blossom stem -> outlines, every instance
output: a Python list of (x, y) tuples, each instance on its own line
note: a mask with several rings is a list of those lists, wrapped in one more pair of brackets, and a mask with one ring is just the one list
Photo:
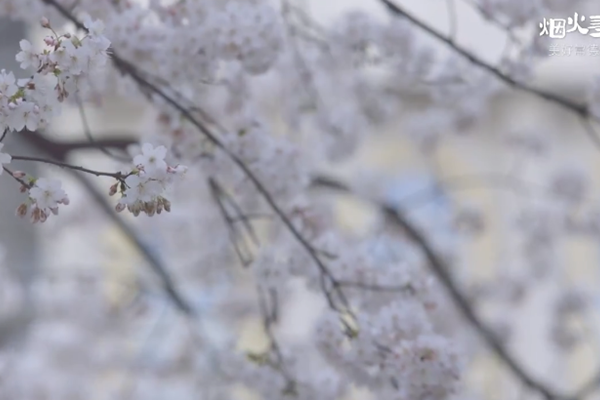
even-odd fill
[(51, 160), (42, 158), (25, 156), (17, 156), (11, 155), (12, 159), (15, 160), (37, 162), (54, 165), (58, 166), (62, 168), (66, 168), (94, 175), (99, 177), (102, 176), (110, 177), (121, 180), (126, 176), (118, 172), (116, 173), (105, 172), (88, 169), (80, 166), (76, 166), (66, 163)]
[(19, 183), (25, 187), (29, 188), (31, 185), (28, 184), (20, 178), (14, 175), (13, 171), (12, 171), (6, 167), (3, 167), (3, 170), (6, 172), (14, 179)]

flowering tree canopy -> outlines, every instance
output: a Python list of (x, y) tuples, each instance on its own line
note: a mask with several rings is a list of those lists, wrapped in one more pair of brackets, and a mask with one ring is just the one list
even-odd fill
[[(514, 232), (522, 242), (517, 251), (526, 266), (520, 275), (478, 286), (460, 274), (460, 265), (472, 262), (460, 246), (438, 244), (439, 225), (427, 226), (387, 199), (379, 181), (367, 173), (345, 183), (323, 172), (350, 159), (384, 125), (394, 121), (415, 88), (427, 97), (427, 105), (406, 128), (425, 159), (448, 137), (465, 131), (485, 117), (494, 96), (509, 90), (521, 90), (575, 114), (598, 145), (595, 127), (600, 117), (600, 79), (590, 84), (587, 104), (529, 87), (536, 65), (546, 57), (549, 40), (559, 27), (545, 23), (548, 16), (572, 11), (580, 1), (452, 0), (469, 4), (485, 20), (505, 31), (511, 45), (519, 50), (505, 53), (498, 67), (490, 65), (432, 26), (403, 9), (401, 1), (373, 0), (387, 9), (386, 19), (356, 11), (341, 15), (330, 27), (317, 24), (300, 1), (236, 0), (0, 0), (0, 15), (34, 24), (45, 32), (43, 40), (22, 40), (15, 58), (23, 71), (0, 71), (0, 171), (14, 179), (0, 191), (20, 191), (23, 199), (15, 213), (26, 223), (60, 222), (64, 208), (78, 206), (54, 172), (57, 167), (71, 173), (140, 252), (161, 282), (161, 293), (153, 294), (143, 279), (136, 280), (136, 297), (115, 308), (105, 299), (98, 274), (61, 285), (43, 276), (22, 289), (16, 312), (0, 321), (0, 343), (28, 336), (12, 357), (4, 356), (0, 395), (12, 399), (234, 399), (239, 386), (266, 399), (343, 399), (363, 391), (375, 399), (438, 400), (481, 396), (465, 380), (479, 353), (491, 352), (533, 398), (583, 400), (597, 389), (597, 376), (581, 388), (562, 388), (532, 373), (511, 349), (511, 336), (481, 316), (480, 304), (517, 308), (530, 288), (561, 276), (538, 272), (562, 269), (553, 254), (558, 241), (579, 234), (597, 240), (600, 230), (593, 208), (581, 219), (573, 214), (588, 195), (588, 175), (572, 168), (560, 171), (550, 183), (552, 206), (521, 210)], [(143, 137), (95, 138), (82, 106), (98, 106), (115, 95), (149, 107), (148, 122)], [(579, 342), (566, 320), (586, 313), (594, 296), (567, 286), (550, 308), (552, 341), (559, 352), (570, 350)], [(285, 338), (282, 332), (298, 281), (325, 305), (300, 341)], [(365, 233), (347, 233), (333, 216), (334, 203), (329, 196), (317, 196), (316, 188), (336, 196), (351, 196), (367, 203), (379, 215)], [(178, 311), (153, 347), (164, 349), (160, 357), (133, 365), (123, 357), (130, 345), (145, 347), (149, 327), (165, 306)], [(478, 209), (451, 205), (450, 236), (470, 238), (486, 228)], [(85, 130), (80, 143), (61, 140), (52, 123), (66, 106), (79, 108)], [(240, 350), (241, 320), (259, 317), (266, 344), (257, 351)], [(109, 171), (70, 163), (70, 154), (81, 148), (103, 152), (115, 168)], [(550, 141), (538, 135), (520, 135), (504, 142), (511, 151), (537, 155)], [(15, 135), (37, 147), (40, 155), (15, 154), (3, 139)], [(49, 166), (41, 177), (13, 167), (15, 161)], [(139, 234), (145, 230), (160, 238), (158, 249), (150, 249)], [(447, 47), (448, 53), (435, 51), (421, 36), (432, 37)], [(98, 180), (106, 193), (98, 193), (87, 177)], [(118, 370), (126, 379), (106, 377)]]

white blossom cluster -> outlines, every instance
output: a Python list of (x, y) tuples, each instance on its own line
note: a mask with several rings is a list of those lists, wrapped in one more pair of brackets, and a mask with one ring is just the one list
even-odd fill
[[(72, 93), (76, 92), (80, 84), (106, 64), (108, 48), (111, 44), (102, 33), (104, 26), (102, 22), (86, 19), (85, 25), (90, 33), (81, 39), (69, 34), (59, 36), (53, 32), (44, 39), (46, 47), (41, 51), (36, 51), (31, 43), (25, 39), (20, 42), (21, 51), (15, 57), (23, 70), (34, 71), (31, 78), (16, 80), (12, 72), (1, 71), (1, 81), (0, 130), (19, 131), (25, 128), (33, 131), (47, 126), (48, 122), (60, 112), (60, 103)], [(43, 20), (42, 25), (50, 30), (50, 26), (48, 20)]]
[(267, 2), (249, 2), (237, 0), (196, 2), (182, 1), (165, 6), (153, 1), (148, 8), (135, 2), (122, 2), (112, 7), (88, 0), (81, 2), (80, 8), (87, 11), (89, 7), (97, 8), (96, 15), (106, 21), (111, 41), (124, 57), (133, 62), (142, 62), (150, 68), (149, 72), (168, 80), (174, 87), (216, 80), (222, 65), (232, 61), (239, 62), (246, 72), (254, 75), (266, 73), (275, 62), (283, 45), (283, 28), (279, 15)]
[(244, 3), (237, 1), (229, 1), (224, 5), (224, 9), (209, 17), (210, 23), (214, 26), (218, 54), (225, 60), (239, 60), (246, 71), (253, 74), (259, 74), (267, 71), (275, 60), (282, 45), (282, 27), (274, 9), (265, 4), (258, 4)]
[[(40, 25), (52, 33), (44, 38), (45, 48), (38, 52), (28, 40), (20, 41), (21, 51), (15, 56), (22, 69), (33, 71), (32, 78), (17, 80), (12, 72), (1, 71), (0, 113), (2, 122), (0, 126), (5, 135), (10, 132), (18, 132), (26, 128), (31, 131), (45, 128), (52, 119), (60, 113), (61, 103), (73, 93), (80, 91), (107, 63), (110, 41), (103, 35), (104, 23), (86, 16), (83, 24), (88, 34), (81, 38), (70, 34), (58, 35), (45, 17)], [(116, 208), (119, 212), (126, 208), (136, 216), (143, 212), (150, 216), (163, 210), (170, 211), (170, 202), (162, 196), (170, 183), (187, 169), (180, 165), (173, 167), (167, 165), (164, 160), (167, 151), (165, 147), (154, 148), (147, 143), (142, 149), (142, 154), (134, 158), (135, 169), (117, 175), (121, 181), (110, 188), (111, 195), (119, 191), (122, 196)], [(58, 215), (59, 204), (68, 205), (69, 200), (59, 180), (42, 178), (27, 178), (25, 173), (18, 171), (11, 175), (22, 184), (21, 191), (28, 191), (28, 199), (17, 208), (17, 215), (23, 217), (29, 215), (33, 222), (45, 222), (50, 214)], [(0, 165), (9, 165), (12, 158), (10, 154), (0, 153)], [(5, 146), (0, 143), (0, 150)]]
[(59, 210), (58, 205), (68, 205), (70, 201), (66, 193), (62, 188), (61, 182), (55, 179), (39, 178), (31, 181), (31, 183), (23, 185), (22, 190), (28, 191), (28, 199), (17, 208), (17, 216), (24, 217), (29, 215), (33, 223), (41, 222), (45, 222), (51, 214), (58, 215)]
[(133, 162), (135, 168), (130, 171), (122, 171), (125, 178), (111, 186), (109, 194), (113, 195), (120, 191), (121, 197), (115, 209), (120, 212), (127, 208), (136, 217), (142, 212), (149, 216), (160, 214), (163, 210), (171, 212), (171, 203), (163, 195), (168, 186), (181, 177), (187, 171), (186, 167), (179, 165), (174, 167), (167, 165), (165, 159), (168, 150), (163, 146), (154, 147), (147, 143), (142, 146), (142, 153), (134, 157)]

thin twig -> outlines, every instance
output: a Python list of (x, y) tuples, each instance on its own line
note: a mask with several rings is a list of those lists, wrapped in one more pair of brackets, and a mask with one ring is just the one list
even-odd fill
[[(277, 294), (273, 295), (274, 291), (269, 291), (270, 296), (266, 296), (264, 289), (257, 285), (256, 287), (259, 305), (262, 317), (264, 330), (269, 342), (269, 352), (275, 355), (275, 360), (269, 362), (269, 366), (283, 377), (286, 382), (284, 392), (291, 394), (295, 393), (297, 382), (288, 370), (285, 364), (283, 355), (279, 344), (272, 329), (277, 317), (277, 311), (278, 307), (277, 302)], [(269, 308), (269, 297), (272, 303)]]
[(239, 205), (221, 186), (215, 179), (211, 178), (210, 181), (211, 186), (216, 190), (217, 194), (225, 200), (234, 210), (238, 214), (235, 216), (228, 216), (228, 221), (231, 223), (238, 222), (238, 221), (242, 223), (250, 237), (256, 246), (260, 246), (260, 241), (257, 234), (255, 230), (250, 222), (250, 218), (248, 218)]
[(126, 176), (118, 172), (116, 173), (105, 172), (93, 170), (78, 166), (76, 166), (63, 162), (47, 159), (35, 157), (25, 156), (11, 155), (12, 159), (15, 160), (37, 162), (54, 165), (59, 167), (78, 171), (94, 175), (100, 177), (100, 176), (111, 177), (120, 180), (124, 179)]
[(27, 183), (20, 178), (19, 178), (9, 169), (8, 168), (3, 166), (3, 170), (6, 172), (14, 179), (24, 187), (29, 188), (31, 187), (31, 185)]
[[(244, 249), (240, 245), (240, 236), (231, 217), (227, 211), (222, 199), (222, 193), (217, 183), (213, 178), (209, 178), (208, 181), (209, 187), (214, 199), (225, 222), (229, 233), (231, 243), (243, 267), (247, 267), (252, 263), (253, 259), (243, 240), (241, 240), (241, 244), (244, 244)], [(247, 257), (243, 254), (246, 253)]]

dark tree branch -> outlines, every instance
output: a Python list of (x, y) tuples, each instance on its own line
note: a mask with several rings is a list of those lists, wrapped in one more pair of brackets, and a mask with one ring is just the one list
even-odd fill
[(96, 150), (102, 148), (111, 148), (117, 150), (125, 151), (129, 145), (139, 143), (132, 135), (127, 134), (125, 135), (115, 134), (106, 138), (96, 140), (92, 142), (86, 140), (62, 142), (53, 140), (48, 138), (39, 132), (24, 130), (18, 134), (30, 145), (35, 149), (48, 155), (56, 160), (65, 161), (70, 153), (74, 151), (91, 149)]
[[(413, 223), (409, 221), (405, 215), (393, 206), (380, 201), (363, 198), (371, 201), (387, 218), (391, 222), (401, 228), (408, 238), (418, 246), (425, 256), (430, 271), (434, 274), (447, 290), (454, 303), (466, 319), (490, 348), (524, 384), (540, 393), (548, 400), (559, 400), (574, 399), (558, 394), (533, 377), (510, 355), (494, 332), (484, 324), (478, 316), (466, 297), (452, 279), (449, 267), (444, 259), (437, 254), (427, 239)], [(338, 192), (362, 198), (349, 187), (343, 183), (332, 178), (322, 177), (312, 182), (317, 187), (327, 188)]]
[[(424, 22), (409, 13), (398, 5), (388, 0), (380, 0), (393, 15), (400, 18), (405, 18), (420, 29), (444, 43), (456, 53), (460, 55), (475, 65), (488, 72), (503, 82), (512, 87), (534, 95), (541, 98), (558, 105), (586, 119), (592, 117), (586, 105), (577, 103), (555, 94), (551, 93), (535, 88), (527, 86), (504, 73), (499, 69), (485, 62), (475, 55), (464, 49), (448, 38)], [(595, 131), (586, 128), (586, 132), (600, 149), (600, 140)]]
[(422, 30), (449, 46), (453, 51), (467, 59), (467, 60), (490, 73), (508, 85), (530, 93), (559, 105), (583, 116), (588, 116), (588, 111), (585, 105), (578, 104), (554, 94), (545, 92), (535, 88), (525, 86), (479, 58), (456, 44), (442, 34), (412, 15), (402, 8), (389, 0), (380, 0), (392, 14), (398, 17), (405, 18)]
[[(346, 297), (331, 272), (320, 258), (318, 252), (298, 230), (287, 215), (280, 207), (264, 185), (246, 163), (229, 149), (209, 127), (199, 119), (195, 118), (191, 111), (182, 105), (164, 90), (144, 77), (142, 72), (138, 68), (119, 56), (116, 52), (112, 51), (111, 60), (116, 69), (136, 82), (141, 90), (157, 96), (180, 113), (182, 117), (200, 131), (215, 147), (223, 152), (244, 174), (291, 234), (306, 252), (318, 268), (323, 279), (323, 289), (328, 283), (331, 287), (331, 291), (326, 290), (325, 294), (331, 307), (339, 312), (346, 312), (352, 314)], [(64, 17), (73, 23), (77, 28), (87, 32), (83, 24), (64, 7), (55, 0), (40, 0), (54, 8)], [(332, 293), (333, 292), (342, 304), (342, 309), (334, 303)]]
[[(556, 104), (566, 109), (571, 111), (580, 117), (585, 131), (597, 148), (600, 148), (600, 138), (597, 133), (591, 120), (598, 120), (591, 115), (587, 106), (583, 104), (579, 104), (557, 95), (524, 85), (503, 73), (497, 68), (490, 65), (464, 49), (458, 46), (450, 39), (446, 37), (399, 6), (389, 0), (380, 0), (394, 16), (405, 18), (422, 30), (444, 43), (457, 53), (476, 65), (490, 73), (505, 83), (512, 87), (534, 95), (540, 98)], [(581, 399), (594, 392), (600, 384), (600, 371), (598, 371), (592, 380), (583, 386), (574, 396), (575, 399)], [(549, 392), (541, 387), (536, 388), (548, 398)], [(531, 387), (535, 387), (528, 381), (523, 379), (524, 383)]]

